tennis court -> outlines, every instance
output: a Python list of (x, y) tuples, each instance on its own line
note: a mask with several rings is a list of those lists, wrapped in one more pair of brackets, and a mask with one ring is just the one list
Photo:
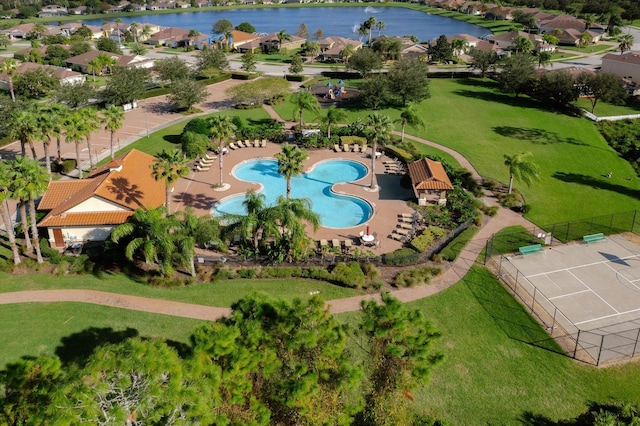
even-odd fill
[(563, 337), (571, 337), (575, 342), (573, 357), (580, 351), (586, 352), (597, 364), (640, 355), (640, 246), (637, 242), (638, 237), (632, 234), (609, 235), (604, 241), (589, 243), (583, 242), (545, 247), (542, 252), (524, 255), (503, 256), (500, 260), (500, 275), (527, 306), (537, 315), (557, 338), (558, 329), (562, 330)]

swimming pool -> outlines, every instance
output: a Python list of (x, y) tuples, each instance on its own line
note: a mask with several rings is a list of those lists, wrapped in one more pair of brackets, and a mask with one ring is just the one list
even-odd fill
[[(362, 163), (350, 160), (331, 160), (318, 163), (310, 171), (292, 179), (292, 198), (307, 198), (311, 200), (313, 211), (320, 215), (321, 226), (333, 228), (347, 228), (359, 225), (367, 221), (371, 218), (373, 211), (371, 204), (361, 198), (334, 193), (331, 188), (334, 184), (342, 182), (349, 182), (361, 179), (367, 174), (368, 170)], [(260, 183), (263, 187), (261, 191), (265, 196), (267, 205), (275, 204), (277, 197), (286, 193), (286, 182), (283, 176), (278, 173), (277, 160), (253, 160), (238, 165), (233, 171), (234, 175), (241, 180)], [(242, 204), (246, 196), (242, 194), (226, 198), (214, 206), (213, 213), (217, 215), (222, 214), (244, 214), (245, 210)]]

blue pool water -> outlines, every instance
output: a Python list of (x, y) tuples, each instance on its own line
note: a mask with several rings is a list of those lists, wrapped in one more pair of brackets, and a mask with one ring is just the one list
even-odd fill
[[(340, 182), (351, 182), (362, 178), (367, 174), (368, 168), (359, 162), (347, 160), (332, 160), (319, 163), (309, 172), (292, 179), (292, 198), (307, 198), (311, 200), (313, 211), (320, 215), (320, 221), (322, 226), (333, 228), (347, 228), (356, 226), (369, 220), (373, 212), (372, 206), (363, 199), (352, 196), (336, 194), (330, 190), (333, 185)], [(283, 176), (278, 173), (277, 160), (256, 160), (241, 164), (234, 169), (234, 174), (238, 179), (251, 182), (257, 182), (263, 185), (262, 195), (264, 193), (267, 205), (274, 205), (278, 196), (286, 194), (286, 182)], [(242, 204), (245, 198), (244, 193), (224, 199), (214, 207), (214, 214), (242, 214), (246, 212)]]

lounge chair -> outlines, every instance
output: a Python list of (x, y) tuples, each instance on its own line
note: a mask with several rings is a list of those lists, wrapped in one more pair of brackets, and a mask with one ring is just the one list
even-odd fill
[(368, 146), (365, 144), (364, 143), (361, 147), (361, 151), (362, 153), (366, 153), (367, 149), (368, 151)]
[(341, 249), (339, 248), (341, 248), (340, 241), (337, 239), (332, 239), (331, 242), (332, 240), (332, 246), (335, 248)]
[(196, 164), (199, 166), (203, 168), (210, 168), (213, 164), (213, 162), (204, 162), (201, 160)]
[(238, 148), (234, 143), (230, 143), (229, 142), (228, 147), (233, 150), (238, 149)]
[(266, 148), (267, 146), (267, 141), (266, 139), (262, 139), (261, 142), (261, 146), (262, 148)]
[(208, 159), (208, 158), (203, 156), (198, 160), (203, 163), (211, 164), (215, 162), (215, 158), (213, 159)]
[(236, 141), (237, 146), (240, 148), (245, 148), (246, 146), (241, 140), (237, 140), (239, 141)]
[(407, 236), (410, 232), (409, 230), (396, 228), (397, 229), (394, 229), (392, 233), (396, 233), (405, 236)]
[(260, 140), (256, 139), (253, 142), (253, 147), (259, 148), (260, 146)]
[(352, 241), (349, 239), (348, 239), (344, 241), (344, 251), (347, 252), (352, 248)]
[(406, 242), (406, 237), (402, 235), (394, 233), (391, 233), (389, 237), (397, 241)]
[(349, 144), (344, 144), (343, 147), (343, 151), (345, 152), (349, 152), (351, 151), (350, 148)]
[(201, 167), (199, 164), (195, 166), (194, 171), (206, 171), (210, 170), (211, 166), (209, 166)]
[(360, 152), (360, 145), (358, 144), (354, 144), (353, 147), (353, 152)]
[(342, 150), (338, 144), (334, 144), (334, 151), (337, 152), (342, 152)]
[(328, 246), (328, 243), (326, 239), (321, 239), (319, 242), (320, 249), (321, 248), (323, 248)]
[(208, 160), (216, 160), (218, 158), (217, 155), (211, 156), (208, 155), (208, 153), (205, 153), (204, 158), (206, 158)]
[(413, 229), (413, 225), (410, 223), (401, 222), (397, 224), (398, 228), (406, 229), (408, 230)]
[(415, 213), (402, 213), (397, 216), (410, 219), (414, 219), (415, 217)]

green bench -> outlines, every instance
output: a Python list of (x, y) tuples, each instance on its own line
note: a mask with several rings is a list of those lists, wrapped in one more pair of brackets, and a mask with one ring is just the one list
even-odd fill
[(531, 254), (543, 251), (541, 244), (533, 244), (535, 245), (524, 246), (519, 248), (519, 252), (523, 255)]
[(599, 233), (595, 234), (587, 235), (583, 236), (583, 238), (584, 242), (589, 243), (597, 242), (606, 240), (606, 239), (603, 233)]

